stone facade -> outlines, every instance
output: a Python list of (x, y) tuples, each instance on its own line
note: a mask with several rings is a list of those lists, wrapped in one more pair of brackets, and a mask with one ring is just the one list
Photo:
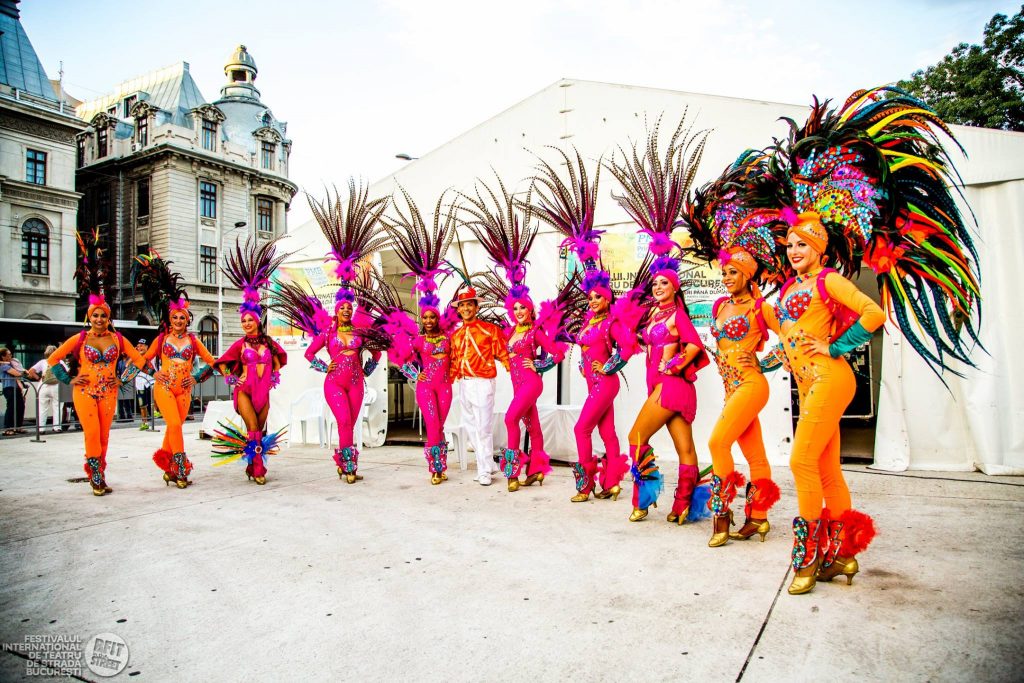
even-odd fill
[(0, 318), (55, 320), (73, 320), (75, 315), (75, 285), (73, 277), (76, 254), (75, 228), (80, 194), (75, 191), (75, 136), (86, 127), (68, 104), (58, 99), (20, 23), (16, 3), (0, 2), (0, 30), (4, 35), (0, 56), (3, 60), (0, 82), (0, 255)]
[[(187, 284), (195, 319), (194, 328), (214, 350), (218, 329), (226, 341), (241, 333), (236, 312), (242, 296), (219, 272), (224, 253), (236, 243), (250, 237), (264, 241), (287, 233), (287, 210), (298, 187), (288, 179), (288, 163), (291, 146), (285, 123), (276, 119), (254, 86), (257, 68), (244, 46), (239, 46), (224, 68), (228, 81), (216, 102), (206, 102), (191, 77), (185, 62), (122, 83), (114, 94), (79, 105), (77, 112), (90, 126), (79, 137), (78, 189), (83, 193), (78, 225), (89, 230), (99, 226), (112, 260), (113, 293), (108, 297), (116, 318), (148, 319), (129, 283), (132, 259), (143, 249), (153, 249), (172, 262)], [(222, 291), (222, 314), (217, 312)]]

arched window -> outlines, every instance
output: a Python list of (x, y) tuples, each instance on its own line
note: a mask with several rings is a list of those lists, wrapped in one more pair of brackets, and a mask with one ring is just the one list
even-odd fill
[(219, 355), (218, 340), (219, 324), (216, 318), (208, 316), (200, 320), (199, 329), (199, 338), (202, 343), (215, 357)]
[(26, 220), (22, 227), (22, 270), (23, 274), (44, 275), (49, 275), (49, 255), (48, 251), (49, 241), (49, 228), (42, 220), (35, 218)]

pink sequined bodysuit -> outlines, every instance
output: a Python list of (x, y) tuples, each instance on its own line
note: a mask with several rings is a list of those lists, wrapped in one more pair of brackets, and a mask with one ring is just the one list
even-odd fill
[(422, 378), (416, 382), (416, 398), (424, 419), (428, 445), (441, 443), (444, 439), (443, 428), (449, 412), (452, 400), (452, 387), (449, 376), (450, 372), (450, 339), (443, 334), (435, 336), (421, 335), (414, 340), (413, 345), (421, 368)]
[[(674, 336), (670, 331), (666, 319), (646, 325), (642, 334), (642, 340), (647, 349), (647, 370), (646, 375), (648, 394), (653, 393), (658, 384), (662, 385), (659, 403), (663, 408), (680, 413), (686, 421), (692, 423), (696, 410), (696, 392), (693, 384), (699, 369), (708, 364), (709, 360), (699, 336), (683, 307), (678, 307), (673, 314), (677, 332)], [(697, 356), (678, 374), (665, 373), (658, 371), (666, 346), (678, 344), (677, 353), (682, 353), (685, 344), (692, 344), (699, 349)]]
[(510, 361), (510, 372), (513, 389), (513, 398), (506, 413), (505, 421), (508, 437), (508, 449), (520, 450), (521, 423), (525, 426), (530, 436), (530, 453), (527, 468), (527, 475), (550, 471), (549, 459), (544, 450), (544, 442), (537, 411), (537, 402), (543, 390), (543, 381), (540, 374), (534, 369), (527, 367), (526, 362), (536, 360), (538, 348), (552, 355), (557, 363), (564, 356), (562, 351), (538, 326), (533, 326), (513, 340), (516, 334), (515, 327), (508, 329), (506, 342)]
[(274, 369), (273, 362), (276, 357), (282, 368), (287, 362), (287, 354), (277, 343), (267, 337), (268, 345), (246, 337), (238, 340), (215, 362), (237, 365), (236, 374), (244, 378), (236, 384), (233, 394), (236, 411), (238, 407), (237, 402), (240, 393), (246, 393), (250, 398), (254, 409), (258, 414), (269, 405), (269, 393), (272, 386)]

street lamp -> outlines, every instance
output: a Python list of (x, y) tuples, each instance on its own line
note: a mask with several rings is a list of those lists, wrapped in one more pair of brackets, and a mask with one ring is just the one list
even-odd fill
[(405, 161), (410, 161), (418, 159), (418, 157), (413, 157), (406, 153), (400, 153), (395, 155), (395, 158)]
[[(217, 268), (218, 278), (218, 306), (217, 310), (218, 332), (217, 341), (218, 355), (224, 354), (223, 339), (223, 331), (224, 327), (223, 314), (223, 270), (218, 264)], [(218, 241), (219, 251), (217, 256), (219, 260), (223, 255), (224, 242), (223, 241), (224, 234), (222, 228), (218, 228), (220, 233)], [(247, 225), (247, 221), (237, 221), (229, 232), (245, 227)]]

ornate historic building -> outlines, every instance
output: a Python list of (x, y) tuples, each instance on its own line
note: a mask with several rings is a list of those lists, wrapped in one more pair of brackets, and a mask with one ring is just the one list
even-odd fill
[(87, 126), (75, 116), (72, 106), (55, 92), (20, 22), (17, 1), (0, 0), (0, 255), (0, 318), (73, 321), (75, 314), (75, 284), (73, 278), (76, 254), (75, 228), (80, 196), (75, 190), (76, 135)]
[(154, 249), (173, 263), (186, 281), (196, 319), (195, 326), (212, 352), (218, 348), (218, 332), (226, 337), (240, 332), (236, 310), (242, 296), (222, 277), (219, 267), (224, 250), (249, 237), (265, 241), (286, 233), (286, 211), (298, 187), (288, 179), (291, 142), (287, 137), (287, 123), (277, 120), (256, 89), (257, 66), (244, 46), (238, 46), (223, 69), (227, 79), (219, 99), (210, 103), (202, 96), (184, 61), (121, 83), (112, 94), (78, 105), (77, 113), (89, 126), (77, 139), (77, 188), (83, 195), (77, 221), (82, 229), (99, 228), (112, 260), (113, 293), (109, 298), (116, 318), (141, 319), (146, 317), (128, 280), (133, 257), (143, 250)]

